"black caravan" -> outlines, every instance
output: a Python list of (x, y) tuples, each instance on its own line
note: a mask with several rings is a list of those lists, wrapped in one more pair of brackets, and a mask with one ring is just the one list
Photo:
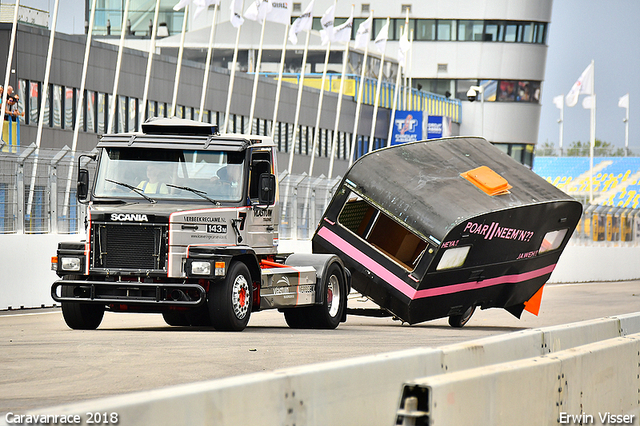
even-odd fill
[(581, 215), (582, 205), (480, 137), (441, 139), (404, 144), (372, 152), (359, 159), (344, 177), (313, 238), (313, 252), (337, 253), (351, 272), (353, 287), (388, 312), (411, 324), (448, 316), (451, 326), (463, 326), (476, 308), (502, 307), (519, 318), (527, 302), (539, 291), (550, 276)]

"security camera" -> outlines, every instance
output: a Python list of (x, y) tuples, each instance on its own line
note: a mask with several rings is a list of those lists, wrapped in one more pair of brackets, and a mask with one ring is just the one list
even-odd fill
[(472, 88), (470, 88), (467, 93), (467, 97), (470, 102), (474, 102), (476, 100), (477, 96), (477, 92)]

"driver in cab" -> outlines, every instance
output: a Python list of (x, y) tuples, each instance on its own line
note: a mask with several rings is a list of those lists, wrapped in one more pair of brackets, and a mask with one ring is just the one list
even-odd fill
[(147, 179), (140, 182), (137, 186), (137, 188), (141, 189), (143, 193), (148, 194), (168, 194), (169, 190), (165, 183), (161, 183), (160, 181), (163, 173), (163, 169), (161, 165), (155, 163), (151, 163), (147, 165)]

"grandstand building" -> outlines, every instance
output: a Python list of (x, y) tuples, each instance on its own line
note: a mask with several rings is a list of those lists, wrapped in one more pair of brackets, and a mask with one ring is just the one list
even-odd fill
[[(390, 62), (381, 77), (390, 82), (394, 82), (397, 70), (398, 41), (407, 16), (414, 39), (410, 75), (412, 88), (463, 101), (453, 115), (437, 104), (428, 114), (452, 116), (452, 135), (482, 135), (521, 162), (531, 165), (538, 132), (547, 48), (546, 42), (551, 18), (552, 0), (461, 0), (454, 2), (431, 0), (392, 2), (380, 0), (367, 0), (354, 3), (353, 40), (359, 24), (372, 13), (374, 18), (372, 40), (390, 16), (389, 42), (386, 51)], [(196, 61), (204, 61), (213, 11), (212, 7), (189, 22), (189, 32), (186, 38), (186, 56)], [(220, 26), (216, 38), (215, 65), (228, 69), (235, 40), (235, 30), (229, 23), (229, 7), (223, 2), (218, 14)], [(180, 40), (183, 12), (170, 10), (175, 1), (162, 1), (163, 27), (168, 37), (158, 42), (162, 51), (175, 56)], [(259, 24), (244, 21), (248, 28), (240, 35), (240, 69), (251, 71), (257, 52), (260, 30)], [(280, 57), (282, 26), (267, 23), (267, 40), (264, 46), (262, 71), (276, 72)], [(131, 10), (135, 10), (130, 31), (143, 40), (153, 11), (143, 9), (155, 6), (149, 2), (132, 0)], [(121, 1), (106, 1), (100, 25), (96, 26), (96, 34), (106, 34), (106, 17), (111, 16), (110, 37), (114, 43), (118, 34), (117, 11), (122, 9)], [(323, 72), (324, 49), (317, 35), (312, 37), (307, 72)], [(314, 10), (314, 29), (320, 29), (320, 16), (334, 4), (334, 0), (316, 0)], [(287, 70), (300, 73), (301, 46), (287, 52)], [(336, 9), (336, 26), (345, 21), (350, 13), (351, 3), (338, 1)], [(363, 51), (352, 50), (349, 61), (351, 74), (358, 75)], [(330, 56), (328, 72), (340, 73), (342, 53), (338, 50)], [(479, 93), (474, 103), (467, 100), (467, 93), (472, 86), (483, 87), (484, 97)], [(293, 0), (293, 19), (304, 11), (309, 2)], [(378, 66), (370, 66), (368, 76), (378, 78)], [(381, 56), (369, 45), (373, 63)], [(382, 131), (379, 137), (386, 138), (386, 132)], [(427, 101), (423, 107), (432, 108)]]
[[(370, 59), (366, 80), (359, 82), (363, 51), (350, 48), (348, 77), (353, 84), (347, 92), (340, 113), (336, 167), (338, 173), (347, 167), (349, 150), (354, 139), (355, 89), (357, 83), (365, 86), (365, 99), (357, 134), (358, 155), (364, 153), (369, 145), (375, 83), (379, 78), (384, 82), (373, 147), (378, 148), (387, 144), (394, 87), (397, 73), (398, 40), (407, 15), (414, 39), (409, 75), (412, 88), (412, 109), (451, 119), (450, 135), (482, 135), (521, 162), (531, 165), (539, 125), (540, 99), (547, 50), (546, 41), (551, 11), (551, 0), (462, 0), (453, 3), (431, 0), (401, 4), (377, 0), (354, 5), (353, 34), (371, 12), (374, 18), (372, 40), (390, 16), (391, 27), (383, 75), (377, 75), (380, 56), (370, 42)], [(43, 87), (49, 32), (45, 25), (20, 22), (10, 83), (20, 95), (21, 143), (35, 141), (43, 94), (47, 93), (48, 102), (45, 106), (42, 147), (60, 148), (71, 143), (76, 117), (82, 116), (78, 149), (91, 149), (111, 117), (115, 117), (115, 131), (131, 131), (150, 115), (166, 115), (171, 105), (173, 83), (175, 79), (177, 45), (184, 11), (173, 12), (174, 0), (161, 1), (160, 18), (161, 36), (153, 66), (151, 94), (144, 117), (141, 106), (150, 32), (149, 21), (156, 3), (131, 0), (124, 57), (115, 109), (111, 110), (114, 75), (123, 11), (122, 1), (104, 0), (98, 7), (84, 103), (79, 109), (75, 103), (79, 95), (85, 36), (57, 34), (49, 87)], [(288, 49), (286, 62), (291, 84), (284, 84), (276, 140), (284, 154), (293, 149), (300, 155), (292, 173), (307, 171), (314, 131), (319, 94), (319, 76), (323, 69), (324, 50), (317, 31), (313, 31), (307, 73), (314, 73), (304, 94), (297, 139), (292, 141), (297, 76), (300, 72), (301, 46)], [(261, 79), (254, 123), (248, 123), (253, 68), (259, 39), (259, 24), (247, 20), (243, 26), (238, 69), (231, 108), (230, 131), (265, 133), (270, 128), (276, 88), (274, 77)], [(177, 114), (186, 118), (196, 118), (206, 52), (202, 38), (208, 32), (213, 13), (212, 7), (187, 23), (189, 28), (178, 96)], [(218, 28), (204, 118), (214, 123), (222, 122), (229, 83), (230, 60), (235, 33), (229, 22), (229, 7), (223, 3), (219, 13)], [(325, 96), (320, 126), (317, 173), (326, 173), (337, 103), (337, 92)], [(284, 33), (284, 25), (268, 23), (262, 71), (276, 71)], [(329, 58), (330, 85), (335, 92), (343, 51), (339, 45)], [(1, 55), (7, 54), (11, 27), (5, 15), (0, 25)], [(337, 3), (336, 26), (346, 20), (351, 8), (350, 4)], [(334, 3), (330, 0), (317, 0), (315, 4), (316, 28), (324, 11)], [(474, 103), (467, 100), (467, 91), (475, 85), (484, 88)], [(293, 1), (293, 20), (302, 13), (308, 3)], [(400, 99), (399, 110), (409, 109), (409, 102)]]

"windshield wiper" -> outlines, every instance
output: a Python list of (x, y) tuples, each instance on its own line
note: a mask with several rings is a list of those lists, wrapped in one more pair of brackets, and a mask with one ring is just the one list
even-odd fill
[(211, 202), (216, 205), (220, 205), (220, 202), (212, 199), (206, 195), (207, 193), (203, 191), (195, 189), (190, 187), (173, 185), (174, 184), (166, 184), (166, 186), (175, 188), (188, 191), (193, 193)]
[(150, 197), (145, 194), (144, 193), (141, 189), (133, 186), (126, 183), (115, 181), (110, 179), (106, 179), (104, 180), (118, 185), (119, 185), (123, 186), (131, 190), (141, 196), (147, 200), (151, 203), (157, 203), (157, 201)]

